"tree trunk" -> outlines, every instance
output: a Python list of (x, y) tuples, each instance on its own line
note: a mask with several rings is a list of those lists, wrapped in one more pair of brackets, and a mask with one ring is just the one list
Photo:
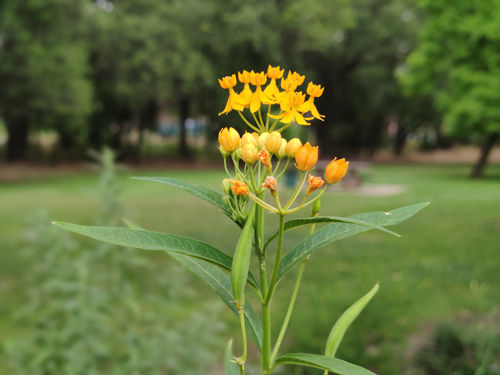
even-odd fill
[(470, 177), (473, 178), (478, 178), (482, 177), (484, 168), (487, 162), (488, 156), (493, 146), (498, 138), (499, 134), (498, 132), (494, 132), (487, 135), (485, 140), (481, 148), (481, 153), (480, 157), (476, 163), (473, 167)]
[(405, 128), (400, 124), (398, 124), (398, 126), (396, 134), (394, 138), (393, 149), (393, 153), (399, 157), (402, 153), (406, 142), (406, 138), (408, 133)]
[(189, 100), (187, 96), (181, 96), (179, 103), (179, 118), (180, 122), (179, 145), (179, 156), (182, 158), (190, 158), (191, 154), (188, 148), (187, 141), (187, 135), (186, 122), (189, 116)]
[(15, 120), (9, 121), (9, 119), (6, 119), (7, 123), (7, 129), (8, 137), (6, 151), (6, 161), (16, 161), (25, 159), (28, 145), (28, 139), (29, 129), (28, 122), (26, 118), (21, 118)]

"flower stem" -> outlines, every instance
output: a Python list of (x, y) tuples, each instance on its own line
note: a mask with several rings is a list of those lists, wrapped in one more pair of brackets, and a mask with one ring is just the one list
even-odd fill
[(275, 260), (273, 268), (273, 272), (271, 278), (267, 295), (265, 297), (265, 302), (270, 303), (276, 285), (277, 277), (281, 256), (283, 246), (284, 230), (284, 215), (280, 213), (279, 218), (279, 226), (278, 243), (277, 247)]
[(296, 280), (291, 298), (284, 320), (280, 331), (273, 350), (271, 356), (271, 363), (273, 362), (277, 355), (289, 323), (294, 307), (296, 299), (299, 289), (307, 258), (301, 262)]
[(250, 127), (250, 128), (259, 133), (261, 132), (261, 130), (252, 125), (245, 117), (240, 111), (237, 111), (237, 112), (245, 123)]

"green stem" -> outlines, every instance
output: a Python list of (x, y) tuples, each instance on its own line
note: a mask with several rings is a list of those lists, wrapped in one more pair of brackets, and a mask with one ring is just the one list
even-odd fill
[(301, 190), (306, 179), (307, 174), (306, 172), (302, 172), (301, 178), (298, 184), (294, 193), (287, 204), (286, 204), (284, 208), (285, 210), (289, 208), (292, 203), (294, 202)]
[(297, 277), (291, 298), (285, 317), (271, 356), (271, 364), (274, 360), (278, 352), (287, 329), (294, 307), (296, 299), (299, 289), (302, 277), (307, 259), (301, 262)]
[(265, 298), (265, 302), (269, 303), (271, 299), (276, 285), (278, 272), (281, 256), (283, 246), (284, 230), (284, 215), (280, 213), (279, 218), (279, 227), (278, 242), (273, 270), (269, 287), (268, 292)]
[(239, 311), (239, 318), (241, 330), (243, 347), (242, 351), (242, 355), (240, 359), (241, 360), (240, 367), (242, 370), (242, 374), (244, 374), (244, 365), (246, 361), (247, 353), (247, 340), (245, 322), (243, 306)]
[(270, 356), (271, 350), (271, 316), (270, 307), (269, 303), (264, 302), (262, 305), (262, 316), (263, 320), (262, 324), (263, 334), (263, 339), (261, 357), (261, 365), (263, 374), (269, 374), (271, 366)]
[(258, 132), (262, 131), (252, 125), (244, 116), (240, 111), (237, 111), (237, 112), (245, 123), (252, 129), (257, 132), (260, 133)]

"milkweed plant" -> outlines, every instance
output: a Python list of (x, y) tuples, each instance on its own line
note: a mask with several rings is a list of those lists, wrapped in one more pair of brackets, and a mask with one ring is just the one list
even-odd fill
[[(222, 181), (222, 194), (201, 186), (187, 183), (174, 178), (142, 177), (137, 179), (159, 182), (181, 189), (216, 206), (235, 223), (240, 235), (230, 255), (205, 242), (177, 235), (149, 231), (128, 223), (128, 227), (95, 227), (56, 222), (61, 228), (98, 240), (133, 248), (164, 251), (208, 284), (235, 314), (241, 328), (241, 350), (234, 356), (231, 340), (226, 347), (224, 365), (226, 375), (245, 374), (249, 338), (253, 340), (260, 356), (260, 368), (263, 375), (272, 374), (278, 366), (289, 365), (310, 367), (341, 375), (369, 375), (371, 371), (337, 358), (336, 353), (346, 330), (379, 289), (378, 284), (345, 311), (337, 320), (329, 334), (323, 354), (297, 353), (281, 354), (280, 350), (290, 321), (306, 264), (313, 252), (336, 241), (369, 230), (377, 230), (399, 236), (385, 227), (404, 222), (428, 204), (420, 203), (384, 212), (373, 212), (344, 217), (320, 215), (320, 199), (328, 187), (341, 181), (349, 169), (349, 161), (335, 158), (327, 165), (322, 177), (313, 172), (318, 159), (318, 147), (297, 138), (287, 140), (282, 135), (284, 130), (294, 125), (307, 126), (314, 120), (324, 120), (313, 101), (322, 95), (324, 88), (309, 81), (305, 94), (297, 89), (304, 84), (305, 76), (295, 72), (284, 75), (284, 68), (268, 66), (267, 72), (242, 71), (219, 79), (220, 88), (228, 90), (227, 104), (219, 115), (235, 111), (250, 130), (241, 135), (233, 127), (221, 128), (218, 138), (227, 178)], [(273, 297), (282, 278), (295, 268), (298, 268), (288, 307), (278, 332), (271, 331)], [(311, 233), (291, 249), (284, 250), (284, 233), (302, 226), (309, 226)], [(280, 180), (291, 163), (300, 173), (299, 183), (291, 194), (284, 189)], [(278, 216), (277, 227), (272, 235), (267, 236), (266, 213)], [(306, 211), (303, 217), (288, 219), (290, 214)], [(256, 270), (250, 268), (252, 255), (256, 258)], [(250, 300), (260, 302), (259, 310), (253, 308)], [(327, 224), (315, 232), (315, 224)], [(242, 91), (236, 89), (238, 81), (243, 85)], [(247, 298), (250, 293), (256, 296)]]

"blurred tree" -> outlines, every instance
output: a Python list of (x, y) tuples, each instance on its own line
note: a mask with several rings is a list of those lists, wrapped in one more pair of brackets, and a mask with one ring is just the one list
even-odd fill
[(8, 160), (16, 160), (24, 158), (28, 145), (28, 134), (31, 129), (47, 127), (54, 128), (64, 135), (82, 135), (86, 117), (92, 109), (92, 88), (85, 76), (87, 68), (86, 50), (77, 41), (82, 29), (84, 6), (84, 0), (60, 0), (47, 2), (43, 0), (9, 1), (3, 0), (0, 4), (0, 80), (2, 87), (0, 94), (0, 112), (6, 124), (8, 138), (6, 156)]
[(318, 82), (326, 86), (324, 95), (317, 101), (326, 116), (326, 127), (322, 124), (317, 125), (317, 138), (322, 150), (330, 155), (334, 149), (336, 154), (367, 152), (372, 153), (381, 144), (383, 132), (388, 118), (394, 116), (399, 118), (410, 109), (414, 103), (406, 101), (402, 96), (394, 73), (413, 45), (413, 35), (418, 25), (418, 20), (412, 2), (408, 0), (394, 0), (387, 2), (372, 0), (351, 0), (352, 21), (339, 30), (332, 27), (330, 33), (326, 32), (322, 39), (331, 41), (328, 47), (309, 49), (305, 46), (299, 56), (310, 69), (315, 71)]
[(475, 2), (460, 0), (453, 2), (453, 7), (447, 0), (420, 0), (419, 3), (426, 18), (420, 33), (418, 47), (409, 57), (407, 71), (400, 76), (403, 84), (410, 92), (432, 94), (438, 107), (443, 114), (445, 123), (454, 134), (481, 137), (483, 141), (480, 157), (472, 169), (471, 177), (481, 177), (490, 150), (498, 139), (500, 126), (500, 2), (493, 0)]

